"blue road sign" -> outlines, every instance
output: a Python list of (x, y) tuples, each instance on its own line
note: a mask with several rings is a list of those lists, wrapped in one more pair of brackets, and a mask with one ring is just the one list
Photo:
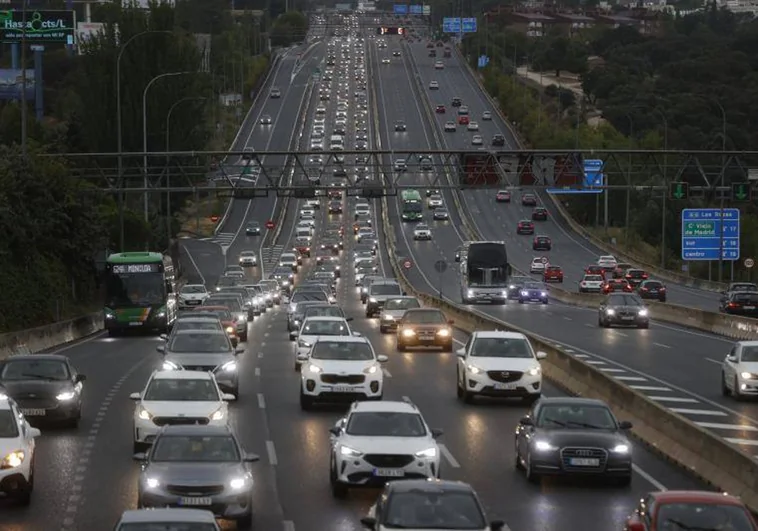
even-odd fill
[(684, 209), (681, 214), (682, 250), (682, 260), (697, 261), (719, 260), (719, 252), (721, 248), (723, 260), (732, 261), (740, 260), (740, 210), (734, 208), (722, 209)]
[(423, 13), (423, 5), (410, 5), (410, 14), (415, 15), (422, 15)]
[(485, 68), (488, 64), (490, 60), (488, 56), (484, 55), (480, 55), (482, 56), (479, 56), (477, 64), (479, 69), (480, 68)]
[(547, 193), (559, 195), (572, 194), (599, 194), (603, 193), (603, 189), (598, 187), (604, 186), (604, 176), (602, 169), (604, 164), (601, 159), (585, 159), (583, 163), (583, 179), (582, 188), (554, 188), (546, 189)]
[(477, 32), (477, 18), (462, 18), (462, 29), (463, 33), (473, 33)]
[(408, 14), (408, 5), (406, 4), (394, 4), (393, 7), (393, 13), (396, 14), (403, 15)]
[(461, 19), (456, 17), (444, 17), (443, 20), (443, 33), (460, 33), (461, 29)]

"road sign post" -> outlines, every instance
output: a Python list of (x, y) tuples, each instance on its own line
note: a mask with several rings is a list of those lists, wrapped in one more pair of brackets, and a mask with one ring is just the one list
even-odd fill
[(753, 268), (755, 264), (754, 259), (750, 258), (746, 258), (744, 262), (745, 267), (748, 269), (748, 281), (752, 282), (753, 272)]
[(443, 275), (446, 270), (448, 266), (446, 260), (437, 260), (434, 265), (435, 269), (438, 274), (438, 288), (439, 298), (443, 300)]
[[(728, 208), (730, 209), (684, 209), (681, 214), (682, 248), (681, 260), (690, 261), (701, 261), (718, 260), (735, 261), (740, 259), (740, 209)], [(718, 254), (721, 249), (721, 258)]]

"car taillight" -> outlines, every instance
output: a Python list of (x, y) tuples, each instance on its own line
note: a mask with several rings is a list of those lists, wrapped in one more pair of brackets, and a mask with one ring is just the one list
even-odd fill
[(646, 291), (644, 292), (648, 291), (648, 288), (642, 287), (639, 289), (642, 291)]
[(642, 277), (643, 279), (647, 279), (648, 277), (648, 275), (647, 274), (643, 274)]
[(731, 307), (737, 307), (739, 303), (731, 302), (726, 306)]
[(666, 291), (666, 288), (664, 287), (662, 287), (658, 289), (660, 290), (658, 291), (662, 292)]

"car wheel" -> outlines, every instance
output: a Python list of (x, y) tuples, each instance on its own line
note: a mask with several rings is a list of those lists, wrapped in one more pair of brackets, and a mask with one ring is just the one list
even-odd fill
[(397, 351), (400, 352), (405, 352), (406, 350), (406, 345), (400, 342), (398, 342), (397, 345)]
[(739, 389), (739, 385), (738, 378), (735, 376), (733, 383), (732, 396), (733, 396), (735, 400), (740, 400), (742, 399), (742, 395)]
[[(253, 514), (251, 509), (251, 512), (245, 515), (236, 521), (236, 525), (238, 530), (243, 530), (252, 529), (253, 525)], [(252, 500), (250, 502), (252, 505)]]
[(461, 383), (460, 372), (459, 368), (456, 372), (456, 390), (457, 398), (461, 400), (464, 396), (464, 390)]
[(305, 395), (301, 389), (300, 396), (300, 404), (301, 410), (306, 411), (308, 411), (312, 409), (313, 405), (313, 398)]
[(332, 464), (330, 471), (330, 483), (332, 494), (334, 498), (343, 499), (347, 497), (348, 493), (348, 487), (342, 483), (337, 480), (336, 464)]
[(535, 473), (531, 462), (531, 453), (527, 452), (525, 468), (525, 474), (526, 478), (530, 483), (539, 484), (541, 483), (541, 477), (539, 474)]
[(517, 440), (516, 438), (516, 443), (514, 444), (515, 448), (515, 458), (514, 463), (515, 469), (520, 470), (524, 470), (524, 467), (518, 449), (518, 445)]
[(730, 396), (731, 392), (726, 384), (726, 377), (723, 371), (722, 370), (721, 377), (721, 386), (722, 396)]

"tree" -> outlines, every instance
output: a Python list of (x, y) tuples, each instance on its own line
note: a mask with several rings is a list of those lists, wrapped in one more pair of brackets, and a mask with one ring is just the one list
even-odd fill
[(308, 19), (303, 13), (295, 11), (289, 11), (276, 18), (273, 24), (270, 37), (272, 45), (285, 47), (295, 43), (303, 42), (308, 30)]

